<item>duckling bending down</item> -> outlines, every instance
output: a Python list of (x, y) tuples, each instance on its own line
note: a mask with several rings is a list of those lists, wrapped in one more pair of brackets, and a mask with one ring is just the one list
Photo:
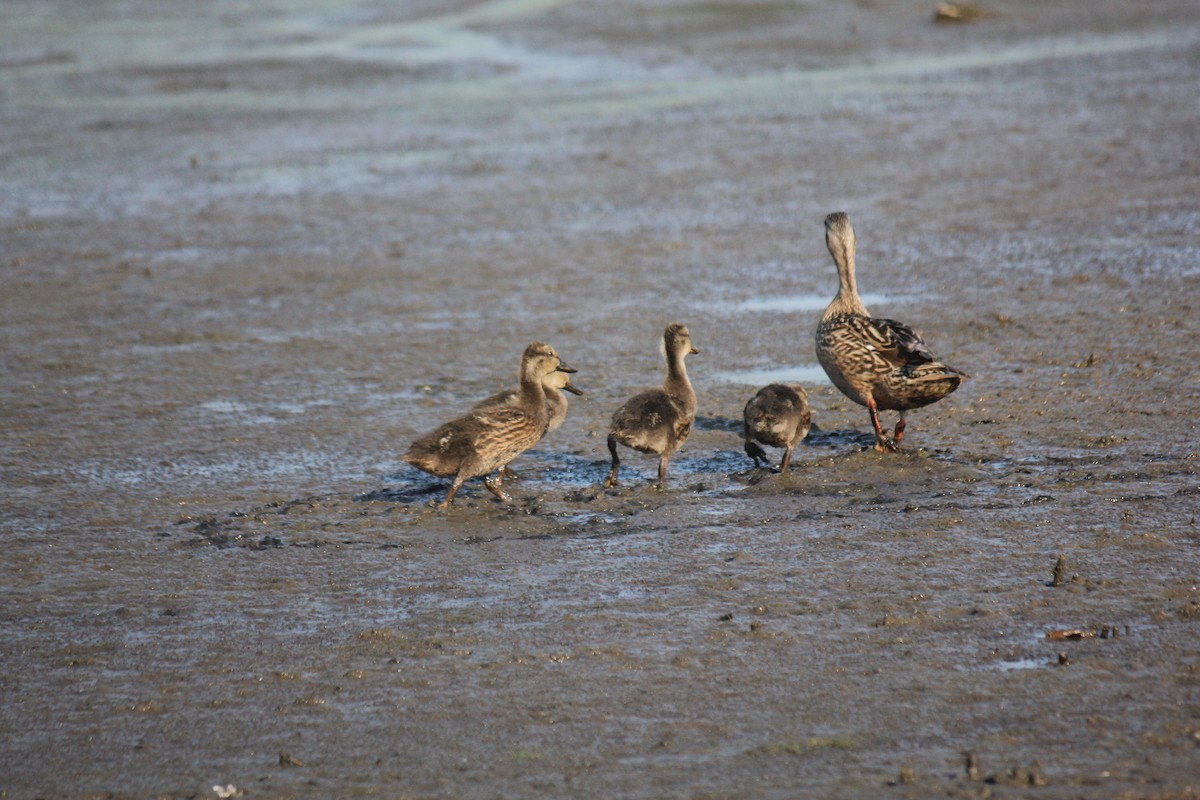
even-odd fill
[(684, 362), (687, 355), (699, 352), (692, 344), (688, 329), (683, 324), (675, 323), (667, 327), (663, 336), (663, 349), (667, 363), (667, 375), (662, 388), (645, 391), (629, 399), (614, 413), (607, 442), (612, 458), (612, 468), (604, 484), (608, 488), (617, 484), (620, 461), (617, 450), (618, 443), (644, 453), (660, 454), (657, 487), (662, 490), (665, 483), (667, 465), (671, 457), (685, 442), (691, 431), (697, 408), (697, 400), (687, 374)]
[(501, 501), (510, 502), (511, 498), (502, 490), (500, 473), (494, 479), (488, 475), (494, 471), (498, 473), (513, 459), (537, 443), (546, 432), (549, 420), (544, 384), (552, 372), (572, 373), (576, 371), (562, 361), (551, 346), (536, 341), (527, 347), (522, 356), (519, 393), (514, 402), (475, 409), (445, 424), (413, 442), (403, 460), (420, 469), (440, 477), (454, 476), (453, 483), (441, 507), (449, 507), (464, 480), (486, 474), (485, 485)]
[(779, 473), (787, 473), (795, 446), (808, 435), (811, 423), (811, 416), (805, 391), (800, 384), (772, 384), (760, 389), (754, 397), (746, 403), (743, 413), (743, 432), (745, 453), (754, 460), (755, 467), (759, 466), (760, 460), (770, 467), (768, 456), (758, 443), (786, 449), (779, 467)]
[[(835, 212), (825, 218), (826, 243), (837, 267), (840, 283), (839, 291), (824, 313), (816, 331), (816, 352), (818, 360), (833, 384), (850, 399), (868, 409), (876, 437), (875, 450), (895, 452), (904, 435), (906, 411), (934, 403), (957, 389), (967, 374), (937, 361), (916, 332), (905, 324), (890, 319), (872, 318), (858, 295), (855, 274), (856, 239), (847, 213)], [(886, 436), (877, 415), (881, 409), (901, 412), (892, 439)]]

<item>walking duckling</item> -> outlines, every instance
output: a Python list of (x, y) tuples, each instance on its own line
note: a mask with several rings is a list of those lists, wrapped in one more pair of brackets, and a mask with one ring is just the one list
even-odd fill
[(686, 372), (685, 356), (699, 352), (693, 345), (687, 326), (674, 322), (665, 329), (662, 342), (667, 364), (667, 374), (662, 388), (642, 392), (627, 400), (613, 415), (607, 442), (612, 459), (611, 470), (604, 484), (607, 488), (617, 484), (620, 461), (617, 449), (618, 443), (644, 453), (660, 454), (657, 488), (661, 491), (664, 487), (668, 461), (684, 443), (691, 432), (697, 408), (697, 399)]
[[(934, 403), (957, 389), (968, 374), (937, 361), (913, 328), (894, 320), (871, 317), (858, 295), (855, 274), (856, 238), (846, 212), (834, 212), (825, 218), (826, 243), (837, 267), (840, 284), (838, 293), (823, 314), (816, 331), (816, 354), (819, 362), (834, 385), (851, 400), (867, 408), (876, 436), (875, 449), (880, 452), (895, 452), (904, 435), (906, 411)], [(885, 434), (878, 417), (879, 410), (897, 410), (900, 415), (891, 439)]]
[(441, 508), (448, 508), (464, 481), (484, 474), (486, 487), (504, 503), (512, 499), (502, 488), (501, 472), (508, 463), (537, 443), (545, 433), (549, 422), (544, 384), (548, 375), (556, 371), (571, 373), (576, 371), (561, 360), (553, 348), (541, 342), (534, 342), (525, 349), (521, 363), (519, 396), (514, 403), (473, 410), (441, 426), (413, 442), (403, 460), (419, 469), (440, 477), (455, 477)]
[(810, 429), (811, 418), (806, 391), (799, 383), (787, 384), (771, 384), (762, 388), (746, 403), (743, 413), (743, 432), (745, 453), (754, 460), (755, 467), (759, 466), (760, 459), (769, 468), (769, 459), (759, 443), (785, 450), (779, 468), (780, 473), (787, 474), (795, 446), (806, 437)]

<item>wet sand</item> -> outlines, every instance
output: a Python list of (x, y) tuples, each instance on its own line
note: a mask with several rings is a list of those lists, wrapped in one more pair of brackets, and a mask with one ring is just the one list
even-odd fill
[[(0, 482), (0, 797), (244, 797), (901, 797), (1190, 798), (1200, 795), (1200, 481), (1196, 474), (1200, 276), (1200, 128), (1195, 124), (1200, 22), (1196, 3), (992, 2), (972, 24), (934, 24), (932, 3), (572, 3), (523, 0), (487, 3), (277, 3), (254, 9), (181, 3), (8, 3), (0, 8), (0, 337)], [(953, 396), (911, 415), (903, 453), (876, 455), (866, 416), (816, 372), (812, 330), (837, 281), (820, 222), (831, 210), (848, 210), (859, 234), (859, 282), (873, 313), (913, 323), (939, 357), (974, 376)], [(547, 340), (579, 371), (567, 423), (515, 463), (514, 505), (502, 506), (475, 480), (448, 512), (430, 507), (448, 487), (398, 460), (410, 440), (515, 380), (522, 348)], [(655, 493), (653, 459), (628, 453), (621, 487), (605, 492), (607, 418), (627, 395), (662, 381), (657, 339), (671, 320), (688, 323), (700, 353), (687, 362), (701, 402), (697, 429)], [(740, 409), (761, 381), (790, 376), (806, 383), (816, 426), (785, 477), (754, 470), (740, 447)]]

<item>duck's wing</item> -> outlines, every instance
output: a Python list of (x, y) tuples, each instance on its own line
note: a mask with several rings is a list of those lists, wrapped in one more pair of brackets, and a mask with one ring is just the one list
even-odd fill
[(478, 406), (471, 412), (470, 417), (475, 426), (482, 430), (507, 430), (515, 426), (525, 424), (531, 419), (529, 414), (519, 405), (511, 402), (487, 406)]
[(969, 377), (966, 373), (938, 361), (925, 344), (920, 335), (909, 326), (901, 322), (885, 318), (870, 318), (864, 319), (858, 334), (877, 352), (913, 380), (942, 380), (949, 374), (964, 378)]
[(474, 404), (471, 408), (471, 412), (477, 411), (494, 407), (509, 406), (514, 405), (519, 401), (520, 389), (509, 389), (494, 394)]
[(909, 326), (893, 319), (855, 316), (850, 319), (850, 324), (861, 341), (884, 358), (897, 366), (913, 368), (936, 360), (923, 341), (920, 335)]

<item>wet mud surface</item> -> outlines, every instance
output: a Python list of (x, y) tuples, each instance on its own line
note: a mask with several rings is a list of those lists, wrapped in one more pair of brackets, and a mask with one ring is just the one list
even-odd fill
[[(171, 3), (8, 3), (0, 11), (0, 249), (3, 370), (0, 374), (0, 797), (43, 797), (1196, 797), (1200, 792), (1200, 480), (1196, 473), (1200, 280), (1200, 131), (1195, 122), (1200, 23), (1195, 3), (995, 2), (972, 24), (936, 24), (924, 3), (523, 3), (275, 3), (262, 9)], [(820, 223), (831, 210), (848, 210), (858, 233), (859, 284), (872, 312), (913, 323), (938, 357), (974, 376), (945, 401), (912, 413), (901, 454), (875, 454), (866, 412), (839, 395), (816, 369), (812, 331), (837, 282)], [(515, 381), (522, 349), (545, 339), (579, 370), (567, 422), (516, 462), (510, 507), (472, 480), (447, 512), (433, 508), (448, 486), (399, 462), (409, 441)], [(654, 458), (623, 452), (622, 484), (605, 491), (607, 418), (626, 396), (662, 381), (661, 330), (685, 321), (700, 351), (687, 364), (701, 403), (695, 430), (657, 493)], [(753, 469), (740, 441), (740, 410), (762, 379), (804, 382), (816, 425), (785, 476)]]

